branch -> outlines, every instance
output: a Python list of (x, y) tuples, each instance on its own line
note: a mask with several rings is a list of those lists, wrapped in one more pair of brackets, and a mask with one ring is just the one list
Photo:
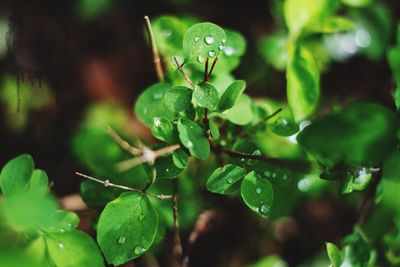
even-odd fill
[(76, 175), (80, 176), (104, 185), (106, 187), (112, 187), (121, 189), (125, 190), (130, 191), (141, 193), (160, 199), (170, 199), (174, 197), (171, 195), (162, 195), (164, 194), (158, 195), (154, 194), (137, 189), (129, 187), (122, 185), (115, 184), (110, 182), (108, 179), (103, 181), (103, 180), (98, 179), (88, 175), (83, 174), (79, 172), (75, 172)]
[(204, 78), (204, 82), (210, 81), (209, 80), (208, 71), (209, 59), (207, 56), (205, 64)]
[(173, 198), (173, 203), (172, 207), (173, 213), (173, 225), (174, 237), (173, 256), (175, 261), (180, 263), (182, 260), (182, 248), (181, 239), (179, 234), (179, 230), (178, 211), (178, 201), (177, 203), (178, 198), (176, 194), (174, 194), (172, 200)]
[(215, 66), (218, 61), (219, 57), (218, 59), (218, 55), (214, 60), (210, 70), (207, 76), (208, 77), (207, 81), (209, 81), (213, 72)]
[(145, 19), (146, 27), (148, 34), (152, 52), (153, 56), (153, 61), (156, 73), (159, 81), (164, 81), (164, 73), (162, 68), (161, 61), (156, 44), (154, 36), (151, 25), (150, 20), (148, 16), (145, 16), (144, 19)]
[(123, 149), (129, 153), (135, 156), (137, 156), (141, 154), (142, 152), (141, 150), (131, 145), (126, 141), (122, 139), (114, 129), (109, 126), (107, 126), (107, 131), (108, 133), (117, 144)]
[(179, 71), (187, 82), (189, 83), (192, 88), (195, 88), (195, 86), (191, 80), (186, 74), (183, 70), (181, 65), (178, 62), (175, 56), (174, 59), (174, 60), (177, 67)]

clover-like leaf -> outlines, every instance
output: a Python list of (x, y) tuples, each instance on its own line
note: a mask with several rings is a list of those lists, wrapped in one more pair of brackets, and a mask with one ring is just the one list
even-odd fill
[(203, 160), (207, 159), (210, 153), (210, 145), (208, 140), (205, 136), (205, 130), (196, 123), (190, 120), (184, 119), (180, 119), (178, 122), (179, 137), (183, 145), (190, 151), (191, 155), (199, 159)]
[(73, 230), (74, 231), (61, 232), (47, 233), (45, 237), (49, 255), (56, 266), (63, 267), (87, 266), (100, 267), (105, 266), (103, 258), (99, 249), (95, 241), (89, 236), (81, 231)]
[(147, 126), (150, 127), (153, 125), (153, 121), (154, 117), (164, 117), (168, 119), (174, 119), (174, 113), (168, 110), (164, 107), (163, 102), (164, 96), (170, 87), (170, 85), (166, 83), (157, 83), (144, 90), (137, 100), (134, 109), (135, 113), (139, 120)]
[(31, 156), (27, 154), (23, 154), (9, 161), (2, 169), (0, 175), (0, 187), (2, 192), (5, 197), (11, 196), (11, 195), (24, 189), (26, 186), (34, 170), (34, 162)]
[(242, 198), (248, 207), (252, 210), (257, 213), (261, 216), (266, 218), (270, 216), (273, 198), (273, 191), (272, 184), (266, 179), (262, 178), (256, 173), (253, 171), (246, 175), (242, 182), (241, 187), (241, 194)]
[(193, 94), (193, 98), (192, 101), (195, 106), (206, 108), (210, 110), (211, 111), (215, 110), (218, 104), (219, 99), (219, 95), (217, 90), (216, 89), (212, 84), (208, 83), (201, 83), (195, 87)]
[(120, 265), (130, 260), (137, 258), (146, 252), (152, 244), (156, 235), (158, 224), (158, 216), (153, 206), (146, 195), (136, 192), (124, 193), (118, 198), (107, 204), (100, 217), (97, 229), (97, 240), (103, 253), (108, 263), (116, 265)]
[(206, 187), (210, 192), (222, 194), (230, 194), (234, 192), (234, 191), (238, 189), (237, 182), (241, 180), (246, 174), (245, 170), (238, 166), (232, 164), (228, 164), (224, 166), (216, 169), (209, 177), (206, 183)]
[(237, 80), (230, 84), (221, 96), (221, 97), (218, 104), (218, 109), (221, 113), (222, 112), (233, 107), (239, 97), (243, 92), (246, 86), (246, 82), (242, 80)]
[(177, 113), (182, 112), (188, 109), (191, 103), (193, 90), (187, 87), (183, 86), (176, 86), (167, 90), (167, 91), (164, 97), (164, 104), (165, 108), (169, 110)]
[(226, 34), (222, 28), (214, 24), (208, 22), (196, 24), (189, 28), (185, 34), (183, 40), (183, 51), (187, 62), (191, 62), (204, 63), (207, 57), (212, 58), (216, 57), (220, 52), (224, 50), (224, 46), (226, 42)]

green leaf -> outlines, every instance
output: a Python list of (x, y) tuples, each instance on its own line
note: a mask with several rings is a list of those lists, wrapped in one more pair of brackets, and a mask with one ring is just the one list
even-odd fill
[(238, 98), (243, 92), (246, 86), (246, 82), (242, 80), (237, 80), (228, 86), (228, 87), (224, 92), (221, 97), (218, 104), (218, 109), (221, 113), (222, 112), (233, 107), (235, 104)]
[(182, 112), (188, 109), (191, 103), (193, 90), (187, 87), (183, 86), (176, 86), (171, 88), (169, 88), (164, 97), (164, 104), (165, 108), (169, 110), (177, 113)]
[(384, 179), (396, 181), (400, 182), (400, 154), (399, 150), (397, 150), (389, 156), (385, 161), (383, 167), (383, 171), (382, 175)]
[(33, 171), (33, 172), (28, 183), (28, 189), (32, 190), (36, 190), (40, 191), (44, 194), (47, 194), (49, 191), (48, 177), (45, 171), (38, 169), (37, 169)]
[(208, 140), (205, 136), (205, 132), (204, 129), (194, 122), (186, 119), (180, 119), (178, 122), (179, 137), (183, 145), (190, 151), (191, 155), (199, 159), (203, 160), (207, 159), (210, 153), (210, 145)]
[(25, 188), (34, 170), (34, 162), (31, 156), (27, 154), (23, 154), (9, 161), (2, 169), (0, 175), (0, 187), (4, 196), (9, 197)]
[(47, 195), (43, 195), (43, 191), (33, 190), (27, 191), (14, 192), (12, 195), (4, 199), (2, 207), (6, 220), (11, 227), (17, 231), (24, 232), (31, 232), (36, 230), (49, 228), (57, 222), (54, 214), (57, 208), (57, 202), (51, 197)]
[(337, 16), (331, 16), (333, 17), (329, 17), (322, 21), (322, 23), (319, 23), (310, 27), (309, 31), (320, 33), (334, 33), (346, 31), (353, 30), (355, 27), (354, 23), (346, 18)]
[(56, 210), (54, 214), (52, 215), (55, 217), (56, 223), (47, 229), (45, 230), (51, 232), (57, 231), (60, 232), (69, 231), (77, 228), (80, 220), (79, 216), (73, 212), (62, 210)]
[(241, 185), (241, 194), (242, 198), (248, 207), (255, 212), (256, 212), (261, 216), (266, 218), (270, 215), (273, 198), (273, 191), (272, 184), (266, 179), (261, 178), (258, 174), (253, 171), (246, 175)]
[(217, 168), (209, 177), (206, 183), (206, 187), (210, 192), (222, 194), (230, 194), (234, 192), (237, 188), (237, 182), (241, 180), (246, 174), (245, 170), (242, 168), (232, 164), (228, 164), (223, 167)]
[(286, 75), (287, 83), (287, 97), (290, 108), (296, 122), (300, 121), (312, 114), (318, 103), (320, 91), (320, 73), (317, 64), (310, 51), (300, 46), (291, 46), (289, 56)]
[(215, 140), (219, 139), (220, 135), (219, 129), (217, 124), (212, 120), (210, 120), (209, 123), (210, 130), (212, 138)]
[(284, 32), (278, 32), (271, 35), (261, 39), (258, 46), (258, 49), (264, 60), (274, 68), (277, 70), (281, 71), (285, 70), (286, 65), (288, 60), (288, 51), (287, 47), (288, 45), (287, 34)]
[(168, 155), (170, 156), (163, 157), (159, 157), (155, 162), (155, 166), (156, 170), (157, 178), (174, 178), (176, 177), (184, 171), (184, 169), (177, 166), (176, 166), (172, 155)]
[(112, 187), (108, 187), (93, 181), (85, 180), (80, 183), (80, 194), (85, 203), (92, 207), (96, 207), (103, 206), (107, 203), (117, 198), (124, 190)]
[(299, 130), (299, 126), (290, 118), (286, 118), (280, 117), (269, 126), (272, 132), (273, 132), (278, 135), (283, 136), (290, 136), (298, 132)]
[(170, 144), (174, 143), (174, 128), (171, 122), (167, 119), (163, 117), (154, 117), (153, 124), (152, 128), (151, 129), (152, 135), (158, 139)]
[[(267, 179), (274, 185), (279, 185), (285, 183), (286, 183), (293, 178), (293, 174), (291, 170), (287, 167), (285, 166), (281, 166), (267, 162), (253, 160), (249, 160), (248, 163), (254, 171), (256, 171), (259, 176), (265, 179)], [(261, 154), (259, 150), (257, 150), (252, 154)]]
[(177, 55), (181, 54), (183, 37), (185, 33), (188, 28), (186, 24), (178, 18), (173, 16), (161, 16), (152, 21), (152, 27), (157, 45), (161, 55), (165, 57)]
[(399, 111), (400, 107), (400, 25), (398, 25), (397, 34), (397, 42), (396, 46), (390, 49), (387, 56), (396, 85), (396, 89), (394, 94), (394, 98), (396, 106)]
[(329, 258), (332, 265), (332, 267), (340, 267), (342, 262), (341, 253), (340, 251), (335, 244), (328, 242), (326, 242), (326, 247), (328, 255)]
[(341, 0), (341, 2), (345, 5), (347, 5), (351, 7), (365, 7), (370, 5), (373, 1), (374, 0)]
[(309, 152), (313, 154), (321, 161), (328, 165), (342, 160), (347, 163), (361, 166), (372, 165), (381, 161), (394, 150), (397, 145), (397, 131), (399, 123), (394, 114), (379, 104), (358, 102), (348, 106), (338, 113), (329, 115), (317, 120), (300, 132), (297, 138), (299, 144)]
[(105, 266), (104, 263), (103, 258), (97, 245), (93, 239), (81, 231), (74, 230), (62, 233), (47, 233), (45, 237), (49, 255), (54, 263), (58, 267), (66, 267), (87, 266), (100, 267)]
[(195, 106), (206, 108), (210, 110), (211, 111), (215, 110), (218, 104), (219, 98), (218, 92), (214, 86), (209, 83), (204, 83), (197, 85), (194, 90), (192, 102)]
[(225, 30), (227, 40), (224, 46), (221, 46), (222, 52), (220, 56), (220, 60), (218, 62), (215, 67), (215, 73), (219, 74), (222, 73), (227, 73), (233, 70), (239, 65), (240, 61), (240, 57), (243, 56), (246, 50), (246, 41), (244, 37), (239, 33), (235, 31), (229, 30)]
[(237, 100), (235, 105), (231, 108), (227, 110), (222, 113), (222, 117), (237, 125), (244, 125), (248, 124), (253, 120), (254, 116), (252, 108), (252, 101), (250, 97), (244, 94), (241, 94)]
[(164, 96), (170, 87), (170, 85), (166, 83), (157, 83), (144, 90), (137, 100), (134, 109), (135, 113), (139, 120), (147, 126), (150, 127), (153, 125), (153, 117), (164, 117), (168, 119), (174, 119), (174, 113), (166, 109), (163, 104), (164, 100)]
[(204, 63), (207, 57), (212, 58), (216, 57), (223, 49), (227, 39), (226, 35), (223, 29), (216, 25), (211, 23), (205, 22), (207, 23), (199, 23), (194, 25), (188, 29), (184, 36), (183, 43), (183, 50), (186, 62), (191, 62)]
[(118, 198), (107, 204), (100, 217), (97, 229), (97, 240), (108, 263), (116, 265), (120, 265), (128, 261), (136, 258), (142, 255), (149, 249), (153, 242), (158, 228), (158, 216), (153, 206), (146, 195), (136, 192), (131, 193), (124, 193)]
[(173, 161), (176, 167), (183, 169), (185, 169), (186, 168), (188, 164), (189, 158), (185, 151), (182, 149), (177, 149), (179, 150), (175, 150), (172, 155)]

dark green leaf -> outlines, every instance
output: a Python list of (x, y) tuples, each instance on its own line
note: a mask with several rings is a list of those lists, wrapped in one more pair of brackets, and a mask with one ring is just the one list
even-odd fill
[(105, 256), (108, 263), (116, 265), (120, 265), (130, 260), (137, 258), (146, 252), (150, 247), (154, 240), (158, 226), (158, 217), (156, 212), (146, 195), (134, 192), (132, 193), (124, 193), (118, 198), (107, 204), (100, 217), (97, 230), (97, 240)]
[(175, 150), (172, 155), (173, 161), (176, 167), (183, 169), (185, 169), (186, 168), (188, 164), (189, 158), (185, 151), (182, 149), (177, 149), (179, 150)]
[(184, 169), (179, 167), (175, 165), (173, 158), (173, 155), (171, 155), (164, 157), (160, 157), (155, 161), (155, 165), (157, 178), (174, 178), (176, 177), (183, 172)]
[(253, 171), (247, 174), (242, 182), (241, 187), (241, 195), (244, 201), (249, 208), (263, 217), (269, 217), (271, 210), (272, 203), (273, 199), (273, 189), (271, 183), (266, 179), (261, 178), (260, 176)]
[(182, 112), (188, 109), (191, 103), (193, 90), (187, 87), (183, 86), (176, 86), (167, 90), (167, 91), (164, 97), (164, 104), (165, 108), (169, 110), (177, 113)]
[(9, 161), (2, 169), (0, 175), (0, 185), (2, 192), (5, 197), (8, 197), (24, 189), (26, 186), (34, 170), (34, 162), (31, 156), (27, 154), (23, 154)]
[(178, 123), (179, 138), (184, 146), (190, 151), (191, 155), (199, 159), (203, 160), (207, 159), (210, 153), (210, 145), (208, 140), (205, 136), (205, 132), (204, 129), (194, 122), (186, 119), (180, 119)]
[(174, 119), (174, 113), (170, 111), (165, 108), (163, 103), (164, 96), (170, 87), (170, 85), (166, 83), (157, 83), (144, 90), (137, 100), (135, 106), (134, 110), (136, 115), (140, 121), (149, 127), (153, 126), (153, 117), (164, 117), (168, 119)]
[(238, 98), (243, 92), (246, 86), (246, 82), (242, 80), (236, 80), (230, 85), (228, 87), (224, 92), (221, 97), (218, 104), (218, 109), (221, 113), (222, 112), (233, 107), (235, 104)]
[(232, 164), (228, 164), (223, 167), (217, 168), (209, 177), (206, 183), (206, 186), (208, 190), (214, 193), (225, 194), (230, 194), (237, 189), (236, 185), (238, 181), (240, 181), (246, 174), (245, 170), (242, 168)]
[(211, 111), (215, 110), (218, 104), (219, 98), (218, 92), (215, 88), (214, 86), (209, 83), (203, 83), (201, 84), (196, 86), (193, 93), (193, 97), (192, 101), (195, 106), (206, 108), (210, 110)]

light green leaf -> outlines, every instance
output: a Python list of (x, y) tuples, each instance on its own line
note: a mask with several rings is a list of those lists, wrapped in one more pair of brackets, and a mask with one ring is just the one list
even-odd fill
[(216, 57), (223, 49), (227, 39), (226, 35), (223, 29), (216, 25), (211, 23), (205, 22), (207, 23), (199, 23), (194, 25), (188, 29), (184, 36), (183, 43), (183, 50), (186, 62), (191, 62), (204, 63), (207, 57), (212, 58)]
[(328, 242), (326, 242), (326, 247), (328, 255), (329, 258), (332, 265), (332, 267), (340, 267), (342, 262), (341, 253), (337, 246), (335, 244)]
[(152, 128), (151, 129), (152, 135), (158, 139), (170, 144), (174, 143), (174, 128), (171, 122), (167, 119), (163, 117), (154, 117), (153, 124)]
[(153, 242), (158, 228), (158, 216), (153, 206), (146, 195), (135, 192), (130, 193), (124, 193), (118, 198), (107, 204), (100, 217), (97, 229), (97, 240), (105, 256), (108, 263), (116, 265), (120, 265), (128, 261), (136, 258), (142, 255), (149, 249)]
[(341, 2), (345, 5), (347, 5), (351, 7), (365, 7), (370, 5), (374, 0), (341, 0)]
[(37, 190), (43, 192), (43, 194), (45, 194), (49, 192), (48, 176), (47, 175), (45, 171), (38, 169), (37, 169), (33, 171), (33, 172), (28, 183), (28, 189), (33, 190)]
[(320, 23), (310, 26), (309, 32), (310, 31), (320, 33), (335, 33), (339, 32), (348, 31), (354, 29), (355, 27), (354, 23), (348, 19), (344, 17), (334, 16), (327, 18)]
[(31, 156), (27, 154), (23, 154), (9, 161), (2, 169), (0, 175), (0, 187), (2, 192), (5, 197), (9, 197), (25, 188), (34, 170), (34, 162)]
[(137, 100), (135, 106), (134, 110), (136, 115), (140, 121), (149, 127), (153, 126), (153, 121), (154, 117), (164, 117), (168, 119), (174, 119), (174, 113), (166, 109), (163, 104), (164, 100), (163, 99), (167, 91), (170, 87), (170, 85), (166, 83), (157, 83), (144, 90)]
[(209, 123), (210, 130), (212, 138), (215, 140), (219, 139), (220, 135), (219, 129), (217, 124), (212, 120), (210, 120)]
[(250, 123), (253, 119), (252, 101), (250, 97), (244, 94), (241, 94), (237, 100), (235, 105), (231, 108), (227, 110), (222, 113), (222, 117), (237, 125), (245, 125)]
[(216, 89), (212, 84), (208, 83), (204, 83), (197, 85), (194, 90), (192, 102), (195, 106), (206, 108), (210, 110), (211, 111), (215, 110), (218, 104), (219, 99), (219, 95), (217, 90)]
[(289, 58), (286, 75), (287, 83), (287, 95), (288, 103), (293, 114), (295, 121), (300, 121), (312, 114), (318, 103), (320, 92), (320, 73), (317, 64), (310, 51), (300, 46), (291, 46), (290, 49)]
[(97, 245), (91, 237), (80, 231), (75, 230), (62, 233), (47, 233), (45, 237), (49, 255), (57, 267), (70, 267), (83, 266), (100, 267), (105, 266), (104, 263), (103, 258)]
[(183, 86), (176, 86), (167, 90), (167, 91), (164, 97), (164, 104), (165, 108), (169, 110), (177, 113), (182, 112), (188, 109), (191, 103), (193, 90), (187, 87)]
[(242, 198), (248, 207), (252, 210), (257, 213), (261, 216), (266, 218), (270, 216), (273, 198), (273, 191), (272, 184), (266, 179), (261, 178), (258, 174), (253, 171), (246, 175), (241, 185), (241, 194)]
[(300, 145), (326, 164), (330, 165), (342, 160), (349, 164), (367, 166), (375, 164), (386, 158), (395, 148), (398, 142), (396, 133), (398, 128), (399, 123), (394, 114), (379, 104), (358, 102), (348, 106), (338, 113), (329, 115), (317, 120), (300, 132), (297, 138)]
[(11, 227), (17, 231), (26, 232), (30, 232), (51, 227), (53, 225), (57, 222), (54, 215), (57, 205), (56, 201), (51, 197), (47, 195), (43, 195), (43, 191), (34, 190), (26, 191), (19, 191), (4, 199), (3, 206), (2, 208), (7, 222)]
[(54, 214), (53, 215), (55, 218), (56, 223), (45, 230), (49, 232), (62, 232), (69, 231), (75, 229), (76, 229), (79, 223), (80, 219), (77, 214), (73, 212), (62, 210), (56, 210)]
[(278, 32), (271, 35), (261, 39), (258, 46), (258, 49), (263, 58), (267, 63), (271, 65), (277, 70), (284, 71), (288, 60), (288, 52), (287, 45), (288, 47), (287, 33), (283, 32)]
[(216, 169), (209, 177), (206, 183), (206, 187), (210, 192), (222, 194), (230, 194), (234, 192), (234, 191), (238, 189), (237, 182), (241, 180), (246, 174), (245, 170), (238, 166), (232, 164), (228, 164), (224, 166)]
[(196, 123), (192, 121), (185, 119), (180, 119), (178, 123), (179, 138), (184, 146), (190, 151), (191, 155), (199, 159), (203, 160), (207, 159), (210, 153), (210, 146), (209, 142), (205, 136), (205, 130)]
[(235, 104), (238, 98), (243, 92), (246, 86), (246, 82), (242, 80), (237, 80), (228, 86), (228, 87), (224, 92), (221, 97), (218, 104), (218, 109), (221, 113), (222, 112), (233, 107)]

